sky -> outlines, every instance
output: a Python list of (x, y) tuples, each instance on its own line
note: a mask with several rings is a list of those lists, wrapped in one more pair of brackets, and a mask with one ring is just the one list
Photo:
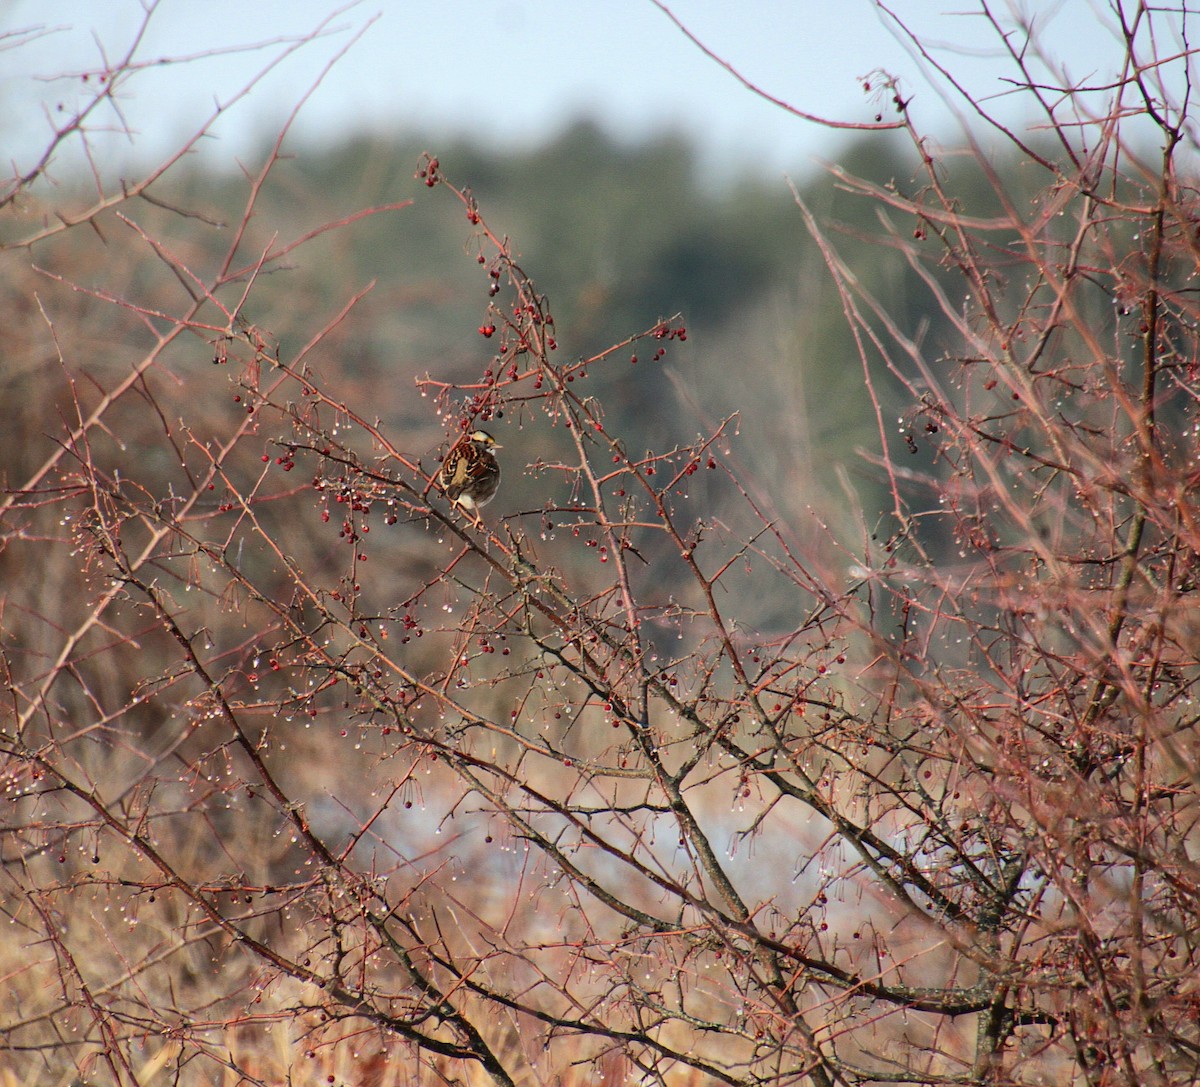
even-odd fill
[[(164, 155), (220, 102), (224, 105), (293, 40), (323, 27), (323, 34), (282, 61), (251, 94), (223, 115), (203, 153), (232, 161), (272, 135), (330, 61), (344, 51), (304, 106), (294, 131), (297, 139), (319, 145), (363, 129), (474, 136), (500, 148), (539, 145), (578, 117), (594, 117), (617, 136), (642, 141), (668, 129), (691, 136), (712, 171), (782, 173), (806, 169), (815, 159), (832, 155), (846, 135), (798, 118), (747, 89), (691, 41), (652, 0), (376, 0), (341, 6), (335, 0), (158, 0), (133, 59), (149, 65), (120, 95), (118, 108), (97, 116), (93, 143), (101, 159), (124, 162)], [(960, 131), (943, 94), (929, 85), (904, 35), (872, 0), (667, 0), (671, 11), (704, 44), (764, 91), (802, 111), (839, 121), (870, 122), (882, 105), (863, 90), (863, 78), (882, 68), (900, 77), (918, 125), (951, 143)], [(0, 13), (0, 140), (20, 168), (37, 159), (51, 130), (96, 85), (82, 77), (127, 54), (136, 40), (147, 0), (4, 0)], [(979, 0), (892, 0), (893, 10), (981, 94), (1003, 94), (1000, 41), (978, 13)], [(1101, 4), (1088, 0), (1028, 0), (1024, 5), (1078, 75), (1089, 75), (1115, 56)], [(1018, 97), (992, 101), (1008, 117), (1019, 120)], [(222, 49), (275, 43), (223, 55)], [(993, 0), (993, 9), (1007, 13), (1006, 0)]]

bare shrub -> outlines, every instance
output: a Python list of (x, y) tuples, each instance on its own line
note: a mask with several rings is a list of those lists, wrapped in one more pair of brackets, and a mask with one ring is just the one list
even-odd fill
[[(597, 372), (659, 365), (688, 339), (683, 320), (668, 317), (589, 358), (560, 358), (551, 306), (472, 197), (426, 155), (418, 177), (461, 211), (483, 282), (479, 375), (465, 382), (426, 368), (404, 413), (352, 365), (368, 285), (306, 278), (305, 245), (377, 214), (416, 213), (391, 204), (281, 238), (254, 221), (258, 197), (280, 167), (281, 140), (247, 182), (241, 221), (222, 231), (195, 195), (186, 210), (157, 195), (157, 174), (28, 233), (6, 226), (5, 308), (13, 317), (5, 396), (28, 409), (6, 423), (2, 582), (4, 836), (3, 1066), (22, 1083), (439, 1083), (1187, 1084), (1197, 1080), (1196, 657), (1196, 198), (1188, 108), (1186, 13), (1121, 7), (1123, 67), (1114, 81), (1052, 86), (1026, 68), (1033, 44), (997, 23), (1023, 93), (1043, 107), (1052, 149), (996, 124), (1042, 180), (1022, 203), (982, 152), (969, 161), (992, 185), (986, 216), (964, 203), (954, 160), (921, 139), (898, 87), (882, 84), (923, 165), (917, 178), (888, 187), (839, 177), (881, 210), (880, 245), (905, 260), (928, 290), (926, 339), (863, 286), (828, 229), (797, 199), (840, 297), (879, 426), (873, 461), (888, 485), (889, 511), (857, 511), (862, 534), (814, 533), (777, 515), (770, 482), (740, 472), (736, 420), (697, 422), (694, 441), (635, 448), (589, 389)], [(439, 450), (480, 425), (499, 438), (507, 481), (477, 522), (451, 507), (436, 485)], [(35, 171), (14, 181), (11, 204), (44, 200)], [(280, 290), (269, 279), (285, 258), (299, 269)]]

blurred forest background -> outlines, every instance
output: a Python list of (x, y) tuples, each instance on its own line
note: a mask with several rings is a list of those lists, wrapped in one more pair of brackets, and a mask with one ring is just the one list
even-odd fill
[[(277, 266), (257, 284), (247, 318), (278, 333), (285, 354), (311, 333), (306, 320), (326, 300), (374, 283), (334, 342), (321, 345), (319, 367), (367, 390), (382, 419), (411, 438), (415, 456), (435, 448), (443, 435), (415, 390), (420, 376), (461, 381), (486, 365), (490, 345), (477, 332), (486, 303), (487, 273), (472, 261), (470, 223), (414, 175), (421, 152), (436, 153), (447, 176), (468, 187), (554, 306), (562, 356), (589, 356), (660, 320), (678, 315), (691, 332), (663, 367), (603, 368), (595, 384), (615, 428), (652, 448), (689, 439), (716, 418), (739, 415), (737, 454), (761, 478), (771, 481), (777, 509), (799, 528), (813, 505), (824, 511), (861, 504), (874, 517), (888, 507), (881, 477), (862, 452), (880, 441), (855, 344), (822, 257), (805, 227), (789, 185), (828, 227), (866, 289), (889, 303), (905, 331), (920, 339), (933, 359), (946, 347), (944, 324), (903, 255), (879, 244), (879, 207), (839, 186), (839, 171), (887, 186), (914, 187), (915, 157), (887, 134), (868, 134), (846, 144), (829, 172), (814, 167), (794, 178), (757, 173), (749, 161), (739, 175), (716, 184), (703, 170), (695, 147), (671, 131), (648, 142), (624, 143), (590, 120), (580, 120), (539, 147), (508, 153), (427, 135), (364, 138), (288, 156), (273, 169), (258, 199), (246, 246), (280, 244), (362, 208), (413, 200), (418, 205), (391, 211), (311, 241), (303, 249), (304, 275)], [(140, 228), (175, 243), (199, 265), (224, 238), (211, 224), (236, 222), (246, 197), (245, 177), (183, 163), (153, 187), (154, 202), (139, 206)], [(131, 284), (148, 275), (155, 259), (134, 232), (111, 217), (107, 226), (39, 261), (44, 272), (86, 284), (92, 262), (127, 267)], [(124, 365), (128, 334), (88, 321), (95, 337), (82, 348), (97, 371)], [(7, 443), (8, 479), (16, 479), (46, 447), (33, 412), (23, 413), (22, 440)], [(947, 184), (975, 209), (994, 205), (994, 190), (968, 156)], [(12, 332), (36, 340), (45, 326), (22, 281), (9, 277)], [(503, 500), (516, 508), (538, 505), (537, 482), (510, 471)], [(59, 177), (54, 204), (84, 208), (90, 201), (83, 178)], [(880, 386), (893, 424), (913, 406), (885, 377)], [(31, 374), (19, 363), (3, 374), (10, 402), (18, 402)], [(36, 203), (2, 225), (10, 241), (37, 219)], [(1021, 163), (1013, 158), (995, 163), (1006, 185), (1020, 186)], [(513, 433), (508, 460), (517, 465), (538, 456)], [(169, 207), (185, 207), (209, 220), (194, 230)], [(207, 348), (185, 340), (171, 350), (201, 356)], [(904, 429), (891, 424), (889, 438), (904, 447)]]

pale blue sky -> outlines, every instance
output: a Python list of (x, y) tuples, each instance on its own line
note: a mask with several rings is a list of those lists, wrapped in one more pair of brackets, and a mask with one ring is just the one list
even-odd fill
[[(296, 135), (307, 140), (331, 140), (357, 128), (386, 128), (474, 134), (498, 145), (538, 143), (580, 114), (598, 117), (610, 130), (637, 138), (671, 127), (695, 137), (708, 162), (779, 175), (834, 151), (838, 137), (752, 95), (690, 42), (650, 0), (365, 0), (332, 17), (332, 34), (303, 48), (221, 122), (208, 152), (230, 160), (273, 131), (328, 61), (360, 29), (363, 33), (305, 107)], [(881, 66), (899, 74), (916, 97), (913, 109), (919, 123), (951, 141), (956, 128), (891, 24), (871, 0), (672, 0), (670, 8), (705, 43), (768, 92), (803, 110), (840, 120), (871, 121), (878, 107), (862, 91), (860, 77)], [(0, 55), (0, 130), (8, 157), (23, 165), (44, 145), (48, 125), (86, 89), (79, 79), (35, 79), (79, 73), (124, 54), (132, 42), (144, 6), (137, 0), (7, 0), (0, 9), (0, 33), (45, 26), (46, 36)], [(231, 46), (305, 35), (339, 7), (335, 0), (159, 0), (137, 58), (188, 57)], [(281, 47), (156, 67), (137, 80), (120, 105), (143, 157), (162, 154), (220, 100), (226, 100)], [(978, 14), (961, 14), (978, 0), (895, 0), (891, 7), (930, 41), (956, 47), (940, 54), (982, 94), (1000, 93), (997, 39)], [(1085, 0), (1027, 3), (1078, 77), (1110, 68), (1118, 57), (1102, 24), (1103, 5)], [(123, 160), (130, 152), (127, 138), (98, 143), (103, 155)]]

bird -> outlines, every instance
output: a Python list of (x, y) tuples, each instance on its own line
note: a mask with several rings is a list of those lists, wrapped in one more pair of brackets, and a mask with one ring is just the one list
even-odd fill
[(477, 522), (480, 518), (478, 509), (492, 499), (499, 486), (502, 472), (493, 451), (501, 447), (492, 435), (480, 428), (463, 435), (447, 453), (439, 472), (439, 484), (452, 503), (472, 515)]

